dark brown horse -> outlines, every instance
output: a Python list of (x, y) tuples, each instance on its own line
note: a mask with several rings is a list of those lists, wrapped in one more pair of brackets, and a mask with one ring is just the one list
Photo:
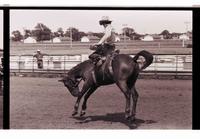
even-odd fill
[[(110, 62), (107, 62), (107, 64), (104, 68), (95, 66), (92, 62), (91, 60), (87, 60), (79, 64), (70, 70), (65, 77), (61, 80), (68, 89), (71, 94), (75, 97), (78, 97), (74, 107), (74, 111), (72, 114), (73, 116), (77, 114), (78, 113), (78, 109), (81, 98), (84, 96), (84, 100), (82, 105), (82, 109), (80, 115), (82, 117), (85, 113), (87, 101), (90, 96), (99, 86), (112, 84), (115, 83), (120, 89), (123, 93), (126, 99), (125, 116), (126, 119), (130, 119), (132, 121), (135, 119), (137, 99), (138, 99), (138, 93), (135, 88), (135, 83), (139, 74), (139, 72), (147, 67), (152, 63), (153, 59), (153, 55), (147, 51), (143, 50), (136, 54), (137, 55), (133, 58), (128, 55), (122, 54), (118, 54), (113, 57), (110, 57)], [(139, 56), (143, 56), (145, 60), (145, 61), (141, 66), (137, 61), (139, 57)], [(79, 92), (79, 87), (80, 79), (85, 81), (82, 88)], [(131, 107), (131, 97), (132, 99), (132, 103), (133, 105)]]

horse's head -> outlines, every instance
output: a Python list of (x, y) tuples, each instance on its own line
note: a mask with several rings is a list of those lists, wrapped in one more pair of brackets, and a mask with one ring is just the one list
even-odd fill
[(72, 96), (77, 97), (78, 97), (80, 93), (79, 94), (79, 89), (78, 85), (73, 79), (68, 76), (66, 76), (62, 79), (58, 81), (65, 83), (64, 84), (67, 88), (71, 94)]

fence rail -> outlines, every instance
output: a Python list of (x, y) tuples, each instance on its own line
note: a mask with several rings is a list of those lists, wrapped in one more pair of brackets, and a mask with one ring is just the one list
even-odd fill
[[(43, 69), (38, 69), (37, 60), (32, 56), (34, 55), (10, 55), (10, 72), (13, 73), (49, 73), (60, 74), (65, 73), (73, 67), (81, 62), (87, 60), (89, 55), (85, 54), (80, 54), (78, 55), (52, 55), (44, 56), (43, 59)], [(150, 74), (168, 74), (181, 75), (179, 74), (186, 75), (192, 75), (192, 55), (184, 54), (175, 55), (169, 54), (166, 55), (162, 54), (156, 54), (158, 55), (154, 55), (154, 59), (152, 64), (147, 68), (143, 71), (143, 73)], [(142, 61), (142, 58), (140, 58), (139, 61)], [(133, 54), (129, 56), (134, 56), (134, 54)]]

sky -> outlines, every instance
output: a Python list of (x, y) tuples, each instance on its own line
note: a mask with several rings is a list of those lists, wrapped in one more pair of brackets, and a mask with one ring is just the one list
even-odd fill
[(4, 11), (0, 10), (0, 49), (3, 49), (3, 12)]
[(186, 31), (186, 26), (185, 22), (189, 22), (188, 30), (191, 30), (192, 24), (192, 12), (190, 11), (149, 11), (139, 10), (141, 11), (135, 10), (11, 10), (10, 15), (10, 31), (19, 30), (23, 33), (23, 28), (33, 30), (37, 23), (43, 23), (47, 26), (53, 31), (56, 31), (61, 26), (65, 32), (67, 28), (72, 27), (79, 29), (79, 31), (90, 32), (103, 32), (103, 27), (99, 25), (99, 20), (104, 16), (108, 16), (113, 21), (112, 25), (114, 29), (117, 33), (121, 33), (123, 27), (128, 26), (126, 27), (131, 27), (138, 33), (143, 34), (150, 33), (148, 34), (156, 33), (160, 33), (166, 29), (171, 33), (173, 32), (177, 32), (181, 33)]

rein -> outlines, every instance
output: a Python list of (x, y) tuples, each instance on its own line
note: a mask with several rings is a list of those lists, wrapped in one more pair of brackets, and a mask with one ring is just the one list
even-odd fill
[(83, 79), (81, 78), (80, 80), (74, 83), (74, 87), (77, 87), (79, 84)]
[(72, 83), (72, 87), (75, 88), (76, 88), (83, 79), (82, 78), (78, 81), (73, 81), (71, 78), (70, 80)]

